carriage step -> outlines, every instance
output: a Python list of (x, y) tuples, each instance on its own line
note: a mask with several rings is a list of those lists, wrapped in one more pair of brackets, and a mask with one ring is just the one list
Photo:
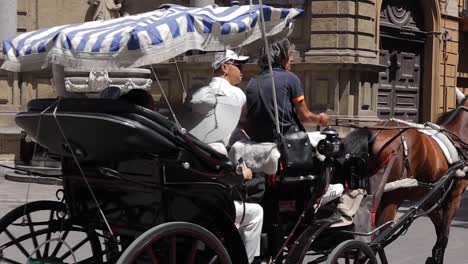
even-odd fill
[(17, 165), (14, 167), (18, 169), (15, 173), (19, 174), (28, 175), (27, 171), (28, 171), (34, 174), (35, 173), (39, 173), (43, 175), (58, 176), (62, 175), (61, 165), (56, 166), (56, 164), (53, 164), (53, 166), (37, 166)]
[(57, 185), (61, 186), (62, 184), (62, 179), (54, 177), (35, 176), (31, 175), (20, 174), (15, 172), (7, 172), (5, 175), (5, 179), (10, 181), (26, 183), (34, 183), (48, 185)]
[(316, 180), (317, 176), (313, 175), (308, 175), (306, 176), (289, 177), (285, 177), (280, 181), (283, 183), (297, 183), (307, 181), (312, 181)]

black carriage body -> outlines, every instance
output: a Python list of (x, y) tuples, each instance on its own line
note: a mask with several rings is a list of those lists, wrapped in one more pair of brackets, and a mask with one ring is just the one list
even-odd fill
[[(184, 221), (214, 227), (218, 224), (212, 221), (223, 221), (232, 224), (233, 214), (233, 205), (226, 186), (213, 182), (203, 182), (192, 175), (181, 170), (162, 164), (157, 160), (132, 160), (120, 162), (116, 164), (84, 165), (85, 180), (76, 166), (72, 161), (68, 160), (64, 165), (64, 193), (73, 220), (81, 225), (91, 226), (97, 229), (106, 230), (107, 228), (100, 211), (101, 209), (112, 229), (122, 235), (135, 236), (152, 227), (162, 223), (174, 221)], [(172, 181), (171, 173), (180, 173), (176, 176), (186, 177), (186, 182)], [(93, 191), (100, 208), (96, 204), (89, 189), (88, 184)], [(118, 178), (109, 175), (118, 172)]]
[[(116, 100), (100, 99), (79, 99), (54, 100), (48, 99), (32, 100), (28, 106), (28, 111), (17, 115), (15, 122), (40, 144), (62, 157), (63, 181), (65, 200), (73, 223), (101, 230), (108, 230), (102, 214), (104, 214), (113, 232), (126, 238), (128, 243), (141, 233), (159, 224), (172, 221), (183, 221), (198, 224), (206, 228), (226, 242), (226, 247), (233, 261), (240, 264), (246, 259), (242, 241), (233, 222), (235, 218), (235, 211), (231, 196), (231, 187), (241, 181), (233, 173), (232, 166), (225, 156), (220, 155), (208, 146), (189, 135), (178, 134), (175, 124), (157, 113)], [(95, 197), (90, 193), (91, 188)]]

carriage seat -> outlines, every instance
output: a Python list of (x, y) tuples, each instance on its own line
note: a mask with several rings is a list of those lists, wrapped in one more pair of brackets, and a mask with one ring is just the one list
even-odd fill
[[(235, 162), (242, 158), (250, 169), (255, 173), (263, 173), (267, 175), (272, 175), (276, 174), (279, 160), (281, 156), (276, 144), (272, 142), (264, 142), (260, 143), (246, 140), (240, 140), (233, 144), (228, 154), (229, 158), (232, 162)], [(316, 148), (319, 141), (325, 138), (325, 135), (320, 134), (320, 132), (308, 132), (309, 139), (313, 147)], [(325, 158), (325, 157), (317, 152), (317, 158), (322, 162)]]
[(123, 114), (137, 114), (149, 119), (159, 124), (165, 128), (170, 130), (175, 128), (175, 124), (162, 115), (158, 113), (137, 105), (130, 104), (127, 102), (120, 100), (101, 98), (98, 99), (94, 98), (68, 98), (59, 100), (55, 98), (49, 98), (45, 99), (36, 99), (29, 102), (27, 106), (28, 111), (36, 111), (40, 112), (45, 111), (54, 111), (55, 107), (58, 105), (57, 109), (61, 112), (79, 112), (98, 113), (122, 115)]
[[(57, 108), (56, 114), (61, 122), (66, 135), (70, 137), (70, 142), (85, 149), (87, 155), (86, 160), (103, 160), (114, 159), (121, 160), (134, 155), (145, 152), (161, 153), (174, 152), (187, 146), (184, 140), (176, 131), (177, 127), (175, 123), (158, 113), (142, 107), (119, 100), (110, 99), (78, 98), (67, 98), (62, 100), (52, 99), (41, 99), (31, 100), (28, 104), (28, 112), (18, 114), (16, 121), (27, 133), (34, 137), (40, 135), (38, 142), (46, 147), (64, 155), (70, 154), (63, 149), (62, 134), (53, 116), (55, 108)], [(214, 158), (229, 164), (231, 163), (227, 157), (218, 153), (209, 146), (188, 134), (185, 139)], [(39, 121), (44, 132), (38, 127)]]

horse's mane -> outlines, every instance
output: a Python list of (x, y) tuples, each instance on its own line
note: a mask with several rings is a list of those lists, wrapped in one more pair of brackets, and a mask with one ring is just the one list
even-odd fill
[(366, 129), (358, 129), (353, 131), (345, 137), (344, 141), (345, 149), (344, 153), (347, 154), (361, 155), (363, 153), (370, 153), (368, 152), (369, 144), (369, 139), (370, 141), (372, 135), (371, 134), (370, 130)]
[[(441, 113), (437, 119), (436, 124), (441, 125), (443, 125), (449, 122), (454, 118), (458, 108), (456, 108), (452, 110), (447, 112)], [(465, 102), (468, 98), (466, 95), (465, 97), (461, 103), (457, 104), (457, 107), (464, 104)]]

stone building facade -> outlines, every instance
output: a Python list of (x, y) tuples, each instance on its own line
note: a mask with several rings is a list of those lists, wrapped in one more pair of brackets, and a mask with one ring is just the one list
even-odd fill
[[(294, 31), (290, 38), (293, 42), (295, 62), (292, 69), (302, 80), (310, 109), (327, 112), (331, 115), (344, 118), (385, 118), (390, 116), (422, 122), (435, 119), (439, 113), (453, 108), (455, 104), (454, 86), (468, 90), (468, 52), (465, 44), (468, 40), (467, 0), (262, 0), (266, 4), (287, 7), (297, 7), (305, 10), (305, 15), (296, 22)], [(16, 3), (16, 14), (5, 11), (0, 16), (15, 18), (17, 22), (15, 31), (19, 33), (60, 24), (83, 22), (91, 16), (93, 11), (86, 1), (64, 0), (0, 0)], [(51, 72), (12, 73), (0, 72), (0, 126), (11, 126), (13, 114), (33, 98), (55, 96), (50, 83)], [(156, 65), (159, 82), (168, 95), (172, 104), (181, 105), (185, 90), (198, 83), (206, 83), (210, 77), (209, 55), (179, 59), (177, 64), (172, 62)], [(153, 10), (166, 1), (156, 0), (122, 0), (122, 12), (133, 14)], [(247, 80), (259, 70), (254, 63), (246, 66), (245, 79)], [(0, 37), (6, 37), (1, 33), (11, 31), (11, 21), (0, 26)], [(156, 98), (160, 97), (158, 82), (153, 82), (152, 92)], [(189, 5), (191, 0), (175, 0), (170, 3)], [(231, 0), (215, 0), (216, 4), (229, 5)], [(246, 47), (245, 52), (254, 55), (255, 51)], [(240, 4), (247, 4), (249, 0), (239, 0)], [(180, 69), (181, 82), (177, 68)]]

